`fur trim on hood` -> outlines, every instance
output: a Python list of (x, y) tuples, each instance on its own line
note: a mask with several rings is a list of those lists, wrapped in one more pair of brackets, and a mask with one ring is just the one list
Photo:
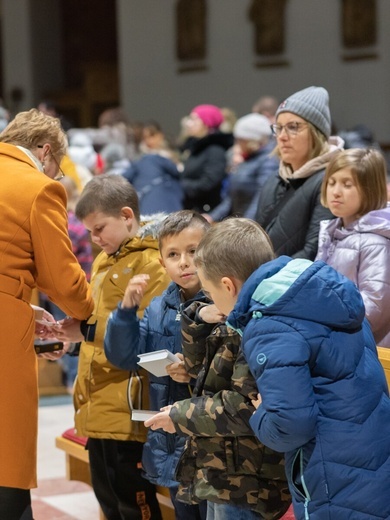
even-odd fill
[(157, 239), (161, 224), (167, 216), (167, 214), (160, 212), (161, 213), (156, 213), (152, 215), (141, 215), (140, 220), (140, 227), (136, 236), (142, 239), (146, 237), (151, 237)]

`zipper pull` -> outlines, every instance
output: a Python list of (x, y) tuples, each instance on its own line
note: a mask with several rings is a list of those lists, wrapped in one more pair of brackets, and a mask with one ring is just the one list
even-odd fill
[(308, 499), (306, 499), (304, 504), (305, 516), (305, 520), (309, 520), (308, 505)]

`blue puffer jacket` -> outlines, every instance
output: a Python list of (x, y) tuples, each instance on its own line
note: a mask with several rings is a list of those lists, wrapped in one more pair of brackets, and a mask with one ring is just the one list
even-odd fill
[(283, 256), (260, 267), (245, 283), (228, 321), (237, 330), (243, 330), (243, 349), (262, 398), (262, 403), (251, 419), (251, 425), (261, 442), (277, 451), (286, 452), (286, 470), (293, 499), (295, 516), (299, 520), (362, 520), (390, 518), (389, 486), (390, 482), (390, 402), (384, 373), (377, 356), (375, 343), (367, 322), (364, 318), (364, 305), (355, 284), (321, 261), (313, 262)]
[[(181, 306), (180, 290), (177, 284), (171, 283), (167, 289), (161, 296), (154, 298), (145, 310), (143, 318), (139, 320), (136, 314), (137, 308), (127, 309), (118, 308), (111, 314), (107, 326), (104, 345), (106, 355), (108, 360), (117, 367), (127, 370), (137, 370), (138, 354), (166, 349), (174, 353), (181, 352), (180, 304)], [(173, 478), (178, 461), (184, 448), (185, 438), (159, 430), (155, 431), (149, 430), (144, 448), (142, 461), (145, 477), (153, 483), (167, 487), (174, 487), (179, 484)], [(190, 397), (189, 385), (173, 381), (169, 376), (159, 377), (150, 374), (149, 380), (150, 408), (157, 411), (162, 407)], [(206, 300), (201, 292), (193, 300)]]

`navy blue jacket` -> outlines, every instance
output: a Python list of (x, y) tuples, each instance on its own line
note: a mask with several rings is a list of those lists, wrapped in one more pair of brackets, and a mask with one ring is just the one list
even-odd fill
[(176, 164), (171, 160), (157, 154), (146, 154), (128, 168), (123, 175), (133, 186), (139, 196), (140, 211), (142, 215), (148, 215), (163, 212), (169, 213), (183, 209), (184, 192), (180, 182), (179, 173)]
[[(107, 324), (104, 346), (107, 359), (114, 365), (125, 370), (138, 370), (138, 354), (166, 349), (174, 353), (181, 352), (181, 338), (180, 315), (181, 298), (179, 286), (172, 282), (167, 289), (161, 296), (154, 298), (144, 312), (144, 317), (140, 321), (136, 314), (137, 308), (127, 309), (118, 308), (111, 315)], [(144, 445), (142, 463), (145, 477), (153, 483), (167, 487), (174, 487), (179, 484), (174, 479), (175, 469), (184, 447), (185, 437), (180, 437), (176, 434), (170, 434), (160, 429), (155, 431), (149, 429), (146, 442)], [(188, 384), (174, 382), (170, 376), (159, 377), (149, 374), (150, 409), (156, 410), (180, 400), (190, 398), (190, 389)], [(206, 300), (202, 293), (198, 293), (194, 300)]]
[(262, 397), (262, 403), (251, 419), (251, 425), (260, 441), (271, 448), (286, 454), (286, 470), (297, 519), (322, 520), (326, 519), (351, 520), (388, 519), (390, 515), (389, 487), (390, 483), (390, 401), (383, 369), (377, 357), (376, 346), (367, 321), (361, 296), (354, 284), (322, 261), (315, 262), (283, 256), (260, 267), (245, 283), (228, 321), (236, 330), (243, 331), (243, 350)]

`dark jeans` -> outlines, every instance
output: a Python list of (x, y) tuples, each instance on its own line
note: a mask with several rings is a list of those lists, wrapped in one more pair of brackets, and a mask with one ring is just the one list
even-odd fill
[(127, 441), (120, 441), (109, 439), (94, 439), (90, 438), (87, 445), (89, 456), (92, 484), (95, 495), (107, 520), (162, 520), (160, 509), (156, 496), (156, 487), (141, 476), (141, 461), (143, 444), (139, 442)]
[(176, 499), (177, 488), (169, 488), (171, 499), (174, 507), (175, 513), (175, 520), (206, 520), (207, 516), (207, 501), (204, 501), (199, 504), (195, 505), (189, 504), (184, 503)]
[(30, 491), (24, 489), (4, 487), (0, 487), (0, 519), (9, 520), (33, 520), (31, 505)]

